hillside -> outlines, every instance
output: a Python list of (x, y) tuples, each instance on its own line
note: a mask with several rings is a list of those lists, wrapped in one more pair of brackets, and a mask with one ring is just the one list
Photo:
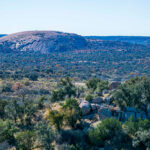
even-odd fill
[[(110, 80), (125, 80), (135, 76), (140, 76), (145, 75), (150, 76), (150, 45), (142, 44), (134, 44), (130, 42), (113, 41), (88, 38), (74, 34), (52, 31), (31, 31), (29, 32), (24, 32), (8, 35), (0, 38), (0, 68), (2, 68), (0, 72), (0, 78), (21, 78), (28, 77), (30, 72), (34, 71), (37, 75), (42, 77), (43, 75), (49, 79), (50, 74), (52, 78), (58, 79), (65, 76), (69, 76), (78, 80), (86, 80), (90, 78), (100, 78)], [(13, 53), (6, 53), (8, 52), (15, 52)]]
[(57, 52), (61, 52), (70, 50), (75, 49), (73, 50), (80, 49), (85, 49), (87, 45), (87, 43), (86, 39), (78, 35), (74, 34), (65, 33), (61, 32), (49, 31), (27, 31), (29, 32), (24, 32), (13, 34), (0, 38), (0, 46), (2, 51), (32, 51), (36, 52), (40, 51), (42, 53)]
[(118, 41), (117, 38), (103, 38), (103, 39), (91, 37), (84, 37), (76, 34), (66, 33), (54, 31), (29, 31), (25, 32), (22, 32), (8, 35), (0, 38), (0, 51), (3, 52), (10, 52), (14, 51), (17, 52), (21, 51), (26, 52), (39, 52), (45, 54), (43, 53), (62, 52), (66, 52), (84, 50), (90, 50), (90, 51), (94, 50), (98, 50), (102, 51), (105, 50), (109, 51), (113, 50), (118, 51), (138, 51), (142, 50), (145, 51), (149, 50), (149, 46), (147, 45), (141, 45), (142, 41), (140, 42), (131, 42), (127, 42), (127, 40), (122, 40)]

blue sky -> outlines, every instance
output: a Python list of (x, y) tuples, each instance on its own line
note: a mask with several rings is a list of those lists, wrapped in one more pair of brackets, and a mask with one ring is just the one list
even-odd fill
[(33, 30), (56, 30), (60, 31), (76, 33), (82, 35), (137, 35), (150, 36), (150, 0), (0, 0), (0, 33), (8, 33), (6, 34), (13, 33), (22, 31)]

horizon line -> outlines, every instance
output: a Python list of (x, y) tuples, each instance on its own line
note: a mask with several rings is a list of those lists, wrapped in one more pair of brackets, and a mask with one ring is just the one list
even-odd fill
[(42, 32), (46, 31), (59, 32), (74, 34), (80, 35), (86, 37), (90, 36), (97, 37), (95, 36), (99, 37), (97, 36), (108, 37), (150, 37), (150, 35), (122, 35), (124, 34), (120, 35), (119, 34), (117, 35), (111, 35), (113, 34), (109, 35), (103, 35), (105, 34), (101, 35), (92, 34), (86, 35), (80, 34), (72, 32), (68, 32), (56, 30), (24, 30), (26, 31), (21, 31), (9, 33), (0, 33), (0, 35), (9, 35), (23, 32), (39, 31), (44, 31)]

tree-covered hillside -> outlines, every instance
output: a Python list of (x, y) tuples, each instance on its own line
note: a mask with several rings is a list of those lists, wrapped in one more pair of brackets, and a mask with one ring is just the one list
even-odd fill
[(36, 74), (40, 78), (44, 76), (46, 78), (53, 78), (58, 79), (61, 77), (69, 76), (79, 81), (86, 80), (90, 78), (94, 78), (101, 77), (102, 79), (123, 81), (132, 77), (137, 76), (141, 76), (145, 75), (150, 76), (150, 54), (148, 50), (141, 50), (137, 51), (127, 50), (110, 50), (108, 51), (103, 50), (99, 51), (82, 51), (58, 53), (49, 54), (33, 53), (23, 53), (25, 52), (17, 53), (0, 53), (0, 78), (10, 78), (17, 79), (26, 77), (29, 78), (31, 74)]
[(12, 150), (34, 150), (38, 149), (43, 150), (51, 150), (55, 149), (60, 150), (98, 150), (102, 148), (113, 150), (127, 149), (132, 150), (146, 150), (150, 148), (149, 141), (150, 143), (150, 103), (149, 99), (150, 95), (150, 78), (146, 77), (137, 77), (129, 80), (124, 83), (120, 83), (117, 88), (111, 89), (112, 82), (102, 80), (99, 78), (91, 79), (84, 82), (84, 84), (76, 84), (76, 81), (68, 77), (59, 79), (59, 81), (52, 80), (48, 80), (43, 77), (39, 79), (34, 77), (29, 79), (25, 78), (20, 80), (17, 79), (13, 80), (6, 79), (0, 80), (0, 149), (5, 150), (5, 149)]

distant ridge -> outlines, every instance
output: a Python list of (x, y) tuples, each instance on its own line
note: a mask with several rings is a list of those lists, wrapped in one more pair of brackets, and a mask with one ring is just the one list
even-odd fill
[(0, 34), (0, 37), (6, 36), (6, 34)]
[[(138, 37), (133, 40), (133, 37), (92, 37), (90, 36), (86, 37), (71, 33), (67, 33), (55, 31), (28, 31), (24, 32), (21, 32), (0, 37), (0, 52), (21, 52), (19, 51), (27, 52), (35, 52), (46, 53), (61, 52), (84, 51), (90, 51), (94, 50), (107, 51), (122, 51), (126, 50), (130, 51), (149, 50), (150, 48), (150, 47), (147, 43), (150, 43), (149, 39), (148, 39), (144, 42), (144, 40), (140, 43), (141, 42), (137, 42)], [(141, 44), (145, 42), (147, 44)]]
[(114, 41), (127, 42), (135, 44), (139, 44), (150, 45), (150, 36), (85, 36), (86, 38), (91, 39), (96, 39), (108, 41)]

